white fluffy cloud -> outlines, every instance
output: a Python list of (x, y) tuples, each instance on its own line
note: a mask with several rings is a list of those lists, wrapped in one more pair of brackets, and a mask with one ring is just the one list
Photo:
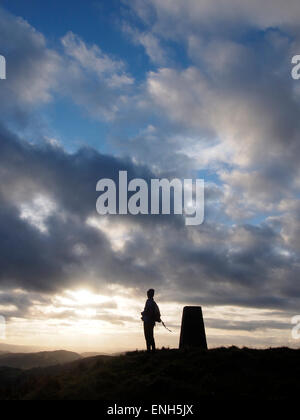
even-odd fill
[(51, 99), (51, 91), (56, 85), (56, 77), (61, 64), (61, 60), (58, 54), (54, 51), (47, 48), (45, 37), (37, 31), (21, 18), (17, 18), (6, 12), (0, 8), (0, 44), (1, 52), (6, 57), (7, 65), (7, 78), (6, 83), (1, 85), (0, 95), (1, 99), (0, 104), (2, 114), (8, 111), (16, 114), (23, 112), (24, 108), (47, 102)]
[(214, 33), (233, 33), (237, 26), (241, 28), (246, 25), (262, 28), (281, 26), (282, 27), (289, 27), (298, 26), (300, 15), (299, 1), (295, 0), (266, 0), (262, 4), (260, 0), (243, 1), (235, 0), (218, 0), (214, 1), (206, 0), (186, 0), (183, 5), (181, 0), (167, 0), (163, 1), (157, 0), (134, 0), (130, 3), (134, 7), (139, 16), (148, 23), (154, 23), (154, 27), (156, 31), (163, 32), (168, 36), (172, 35), (184, 35), (203, 30), (209, 30)]
[(21, 18), (17, 18), (0, 8), (0, 48), (7, 61), (7, 70), (8, 76), (5, 84), (2, 84), (0, 93), (2, 117), (24, 118), (34, 106), (38, 106), (53, 100), (55, 95), (61, 95), (70, 99), (84, 110), (89, 115), (97, 119), (111, 119), (126, 102), (130, 87), (134, 84), (134, 79), (127, 73), (125, 63), (106, 54), (97, 45), (88, 45), (79, 37), (70, 31), (61, 40), (63, 52), (59, 52), (49, 48), (44, 36)]
[(114, 59), (103, 53), (99, 47), (95, 45), (87, 46), (81, 38), (70, 32), (61, 39), (65, 51), (64, 64), (61, 75), (61, 89), (59, 93), (71, 97), (74, 102), (85, 109), (91, 116), (97, 119), (113, 119), (116, 113), (126, 104), (127, 100), (128, 88), (134, 84), (134, 79), (126, 73), (125, 64), (121, 61)]

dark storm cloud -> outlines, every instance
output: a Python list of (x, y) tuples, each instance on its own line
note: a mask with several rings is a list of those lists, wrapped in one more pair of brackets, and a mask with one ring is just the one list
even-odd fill
[(1, 142), (0, 147), (1, 170), (2, 180), (0, 190), (7, 198), (15, 203), (19, 200), (19, 204), (33, 197), (39, 192), (55, 197), (56, 203), (64, 209), (84, 218), (95, 209), (96, 185), (98, 180), (106, 177), (117, 181), (120, 170), (127, 170), (129, 178), (141, 176), (149, 180), (150, 174), (145, 168), (134, 167), (129, 160), (119, 160), (110, 156), (104, 156), (90, 148), (84, 148), (73, 154), (68, 154), (61, 148), (46, 143), (36, 147), (26, 142), (21, 142), (2, 127), (0, 127)]
[[(207, 225), (198, 229), (198, 233), (192, 232), (188, 235), (185, 231), (177, 232), (168, 230), (168, 237), (160, 240), (159, 258), (153, 264), (158, 265), (164, 274), (167, 286), (160, 288), (164, 299), (168, 301), (173, 300), (184, 303), (197, 304), (201, 303), (211, 305), (228, 305), (247, 306), (261, 308), (289, 308), (298, 309), (300, 293), (297, 288), (299, 273), (299, 258), (294, 255), (281, 254), (282, 238), (267, 226), (256, 227), (246, 226), (238, 226), (227, 230)], [(293, 292), (288, 292), (288, 287), (293, 287)]]
[[(2, 286), (22, 286), (27, 289), (49, 291), (76, 284), (84, 278), (97, 277), (97, 273), (108, 281), (119, 279), (125, 282), (138, 277), (145, 280), (155, 274), (155, 269), (147, 266), (138, 266), (132, 257), (114, 253), (109, 242), (104, 234), (86, 224), (88, 216), (97, 216), (95, 206), (97, 195), (95, 190), (97, 181), (102, 178), (116, 178), (119, 170), (127, 170), (130, 176), (137, 177), (144, 173), (144, 179), (149, 176), (146, 170), (134, 166), (128, 161), (123, 161), (102, 155), (93, 150), (83, 149), (72, 155), (65, 153), (62, 149), (48, 145), (39, 147), (20, 141), (4, 130), (1, 130), (0, 151), (1, 182), (0, 193), (1, 201), (0, 218), (1, 244), (0, 262), (1, 268), (0, 278)], [(20, 217), (20, 208), (24, 203), (30, 203), (37, 194), (48, 196), (55, 202), (56, 208), (47, 218), (47, 232), (43, 232)]]
[(64, 287), (74, 283), (82, 268), (82, 258), (74, 254), (73, 250), (76, 243), (84, 243), (87, 247), (91, 246), (98, 247), (102, 245), (105, 251), (105, 239), (88, 228), (84, 229), (77, 222), (70, 220), (63, 221), (54, 216), (50, 222), (49, 236), (44, 234), (20, 218), (16, 208), (1, 206), (0, 216), (1, 220), (0, 228), (1, 236), (1, 254), (0, 258), (1, 272), (0, 277), (2, 287), (22, 287), (28, 290), (45, 291), (53, 291), (60, 287)]
[(7, 292), (3, 291), (0, 292), (0, 297), (1, 315), (8, 319), (16, 317), (30, 317), (30, 310), (34, 301), (35, 304), (46, 305), (50, 303), (51, 301), (50, 297), (41, 295), (40, 293), (30, 293), (18, 291), (15, 290), (13, 293), (11, 291)]

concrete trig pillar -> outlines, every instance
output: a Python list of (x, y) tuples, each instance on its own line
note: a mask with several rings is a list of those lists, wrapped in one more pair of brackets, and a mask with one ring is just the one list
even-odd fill
[(202, 349), (207, 350), (207, 345), (205, 329), (202, 311), (201, 307), (188, 306), (183, 309), (181, 332), (179, 348), (181, 349), (190, 348), (198, 348)]

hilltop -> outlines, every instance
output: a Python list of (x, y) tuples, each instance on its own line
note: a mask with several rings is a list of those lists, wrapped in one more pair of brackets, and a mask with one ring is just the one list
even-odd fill
[(233, 348), (222, 348), (205, 351), (194, 350), (187, 352), (176, 350), (162, 350), (153, 355), (148, 355), (143, 352), (133, 352), (118, 356), (98, 356), (80, 360), (60, 366), (36, 369), (25, 371), (18, 369), (0, 368), (0, 399), (51, 400), (142, 400), (173, 400), (248, 399), (258, 398), (269, 399), (283, 399), (298, 398), (300, 387), (298, 379), (300, 372), (300, 351), (285, 348), (262, 350)]

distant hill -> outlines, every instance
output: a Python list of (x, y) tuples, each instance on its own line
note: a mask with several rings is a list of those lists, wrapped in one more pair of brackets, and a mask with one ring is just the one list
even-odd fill
[(88, 358), (98, 356), (104, 356), (108, 355), (107, 353), (95, 352), (84, 352), (86, 353), (81, 353), (81, 356), (84, 358)]
[(55, 351), (51, 352), (25, 353), (5, 353), (0, 354), (0, 367), (6, 367), (24, 369), (30, 369), (40, 367), (45, 367), (63, 364), (81, 359), (80, 355), (76, 353), (65, 351)]

